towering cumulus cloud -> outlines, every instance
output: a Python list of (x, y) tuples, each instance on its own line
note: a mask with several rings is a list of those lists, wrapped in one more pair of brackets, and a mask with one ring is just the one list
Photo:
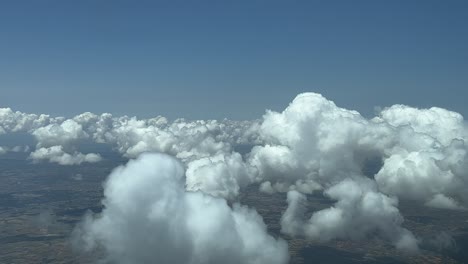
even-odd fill
[(397, 144), (385, 150), (384, 165), (375, 177), (382, 191), (404, 198), (420, 200), (424, 202), (429, 206), (453, 209), (464, 209), (468, 203), (468, 194), (465, 190), (468, 186), (468, 176), (467, 169), (468, 161), (466, 140), (468, 139), (468, 131), (466, 123), (460, 114), (439, 108), (417, 109), (411, 107), (396, 105), (384, 110), (379, 117), (374, 119), (378, 122), (385, 122), (396, 128)]
[[(265, 142), (265, 146), (257, 146), (252, 150), (249, 160), (250, 164), (257, 169), (258, 177), (264, 181), (260, 189), (267, 192), (278, 191), (288, 191), (288, 202), (289, 206), (282, 219), (282, 231), (286, 234), (304, 236), (317, 240), (329, 240), (337, 238), (360, 239), (375, 234), (394, 243), (399, 248), (414, 252), (418, 248), (416, 238), (407, 230), (401, 227), (403, 219), (397, 208), (397, 200), (379, 192), (377, 184), (364, 173), (366, 162), (384, 154), (384, 150), (395, 143), (392, 137), (392, 128), (387, 125), (381, 125), (364, 119), (359, 113), (337, 107), (334, 103), (317, 94), (301, 94), (281, 113), (267, 112), (262, 123), (260, 133)], [(315, 212), (309, 220), (304, 220), (306, 197), (300, 193), (311, 193), (316, 190), (324, 190), (324, 195), (337, 202), (333, 207)]]
[[(338, 238), (358, 239), (375, 234), (390, 241), (400, 249), (415, 252), (419, 241), (409, 231), (401, 227), (403, 219), (397, 208), (398, 198), (418, 200), (429, 206), (451, 209), (463, 209), (468, 202), (466, 193), (467, 183), (467, 149), (465, 143), (467, 136), (466, 124), (461, 115), (439, 108), (419, 109), (398, 105), (383, 110), (379, 116), (369, 120), (364, 118), (357, 112), (341, 108), (318, 94), (306, 93), (297, 96), (289, 106), (281, 113), (269, 111), (265, 114), (259, 133), (264, 144), (254, 147), (249, 156), (248, 162), (262, 183), (260, 189), (267, 192), (290, 191), (288, 198), (289, 207), (282, 219), (283, 232), (293, 235), (304, 235), (312, 239), (327, 240)], [(303, 219), (304, 196), (298, 193), (311, 193), (321, 189), (326, 197), (336, 201), (334, 206), (314, 213), (309, 220)]]
[(100, 216), (88, 216), (76, 232), (76, 236), (80, 239), (86, 250), (104, 247), (108, 260), (114, 263), (252, 263), (287, 263), (288, 259), (287, 245), (284, 241), (275, 239), (266, 233), (266, 227), (261, 218), (254, 210), (236, 204), (231, 209), (224, 199), (217, 198), (198, 192), (187, 192), (184, 188), (183, 176), (184, 172), (182, 165), (175, 159), (162, 154), (144, 154), (136, 160), (132, 160), (125, 166), (119, 167), (112, 172), (105, 184), (104, 210)]
[[(281, 113), (269, 111), (265, 114), (259, 133), (266, 144), (255, 147), (251, 152), (249, 161), (251, 165), (258, 169), (259, 177), (279, 191), (299, 188), (304, 192), (310, 192), (353, 174), (361, 174), (361, 165), (367, 158), (377, 154), (373, 144), (385, 145), (387, 140), (383, 135), (386, 131), (382, 131), (366, 120), (357, 112), (339, 108), (332, 102), (317, 94), (310, 93), (298, 95), (290, 105)], [(384, 142), (377, 142), (376, 138), (383, 138)]]

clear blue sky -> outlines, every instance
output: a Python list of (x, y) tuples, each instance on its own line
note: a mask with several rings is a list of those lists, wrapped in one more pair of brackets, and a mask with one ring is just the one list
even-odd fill
[(320, 92), (340, 105), (371, 115), (375, 106), (388, 106), (395, 103), (401, 103), (424, 107), (434, 105), (452, 109), (468, 116), (468, 1), (393, 0), (345, 1), (141, 1), (70, 0), (41, 1), (4, 0), (0, 2), (0, 106), (23, 111), (67, 116), (85, 111), (138, 115), (144, 117), (160, 114), (170, 117), (247, 119), (260, 117), (266, 108), (282, 110), (297, 93), (305, 91)]

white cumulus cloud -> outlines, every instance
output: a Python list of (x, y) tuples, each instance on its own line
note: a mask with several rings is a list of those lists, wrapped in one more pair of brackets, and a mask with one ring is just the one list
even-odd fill
[(187, 192), (184, 188), (184, 168), (176, 159), (160, 154), (144, 154), (136, 160), (114, 170), (109, 177), (104, 188), (105, 199), (102, 201), (105, 207), (101, 215), (88, 216), (75, 232), (76, 237), (84, 249), (104, 248), (107, 260), (117, 263), (253, 263), (287, 263), (289, 257), (286, 243), (267, 234), (262, 218), (254, 210), (236, 204), (230, 209), (225, 200), (197, 192)]
[(29, 157), (35, 162), (39, 162), (40, 161), (45, 160), (63, 165), (78, 165), (84, 162), (93, 163), (98, 162), (103, 158), (98, 154), (92, 153), (84, 154), (77, 152), (70, 154), (63, 151), (62, 146), (53, 146), (48, 148), (40, 148), (31, 153)]

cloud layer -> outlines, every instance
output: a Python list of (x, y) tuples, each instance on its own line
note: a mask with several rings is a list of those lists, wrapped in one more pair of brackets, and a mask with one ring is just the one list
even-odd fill
[[(175, 183), (165, 180), (160, 184), (177, 185), (173, 192), (185, 198), (181, 204), (186, 207), (196, 206), (185, 200), (205, 200), (233, 219), (244, 219), (252, 212), (237, 205), (231, 212), (222, 199), (235, 200), (244, 187), (258, 183), (262, 192), (288, 192), (288, 208), (282, 219), (283, 233), (323, 241), (334, 239), (363, 239), (373, 235), (383, 238), (402, 250), (416, 253), (420, 240), (402, 226), (404, 220), (398, 209), (399, 200), (414, 200), (423, 205), (451, 210), (466, 210), (468, 203), (468, 149), (466, 142), (468, 135), (467, 123), (460, 114), (441, 108), (420, 109), (403, 105), (395, 105), (383, 109), (373, 118), (365, 118), (357, 112), (339, 107), (333, 102), (316, 93), (299, 94), (282, 112), (267, 111), (261, 119), (249, 121), (211, 120), (168, 120), (162, 116), (146, 119), (125, 116), (117, 117), (107, 114), (84, 113), (69, 119), (65, 118), (15, 112), (8, 108), (0, 109), (0, 134), (28, 133), (36, 139), (36, 145), (29, 157), (36, 162), (44, 160), (64, 165), (75, 165), (84, 162), (98, 162), (103, 158), (97, 153), (80, 153), (80, 144), (84, 141), (106, 144), (124, 157), (135, 158), (146, 152), (166, 153), (180, 160), (183, 168)], [(306, 195), (319, 191), (335, 203), (332, 207), (313, 213), (309, 219), (305, 219), (302, 204), (306, 202)], [(106, 189), (107, 202), (119, 200), (122, 204), (108, 205), (118, 209), (127, 202), (111, 195)], [(0, 142), (0, 154), (7, 154), (11, 149)], [(90, 219), (90, 228), (106, 221), (101, 219)], [(116, 176), (118, 169), (110, 178), (108, 185), (124, 176)], [(125, 243), (108, 248), (117, 252)], [(110, 238), (97, 235), (90, 242)], [(257, 226), (263, 226), (253, 215), (251, 220)], [(121, 191), (135, 192), (131, 186)], [(180, 181), (184, 181), (185, 192), (180, 187)], [(175, 210), (173, 214), (189, 214)], [(149, 192), (148, 199), (156, 199)], [(239, 229), (233, 224), (230, 228)]]

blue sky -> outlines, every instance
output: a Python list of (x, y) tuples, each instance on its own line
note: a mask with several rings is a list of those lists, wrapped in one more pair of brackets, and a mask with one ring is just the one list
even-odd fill
[(171, 118), (184, 117), (192, 119), (220, 118), (247, 119), (260, 117), (267, 108), (281, 111), (299, 92), (312, 91), (321, 93), (341, 106), (359, 111), (366, 115), (372, 115), (375, 106), (387, 106), (397, 103), (408, 104), (421, 107), (440, 106), (468, 115), (468, 1), (445, 1), (232, 1), (48, 1), (32, 1), (12, 0), (0, 2), (0, 106), (22, 111), (68, 116), (86, 111), (136, 115), (146, 117), (160, 114)]

